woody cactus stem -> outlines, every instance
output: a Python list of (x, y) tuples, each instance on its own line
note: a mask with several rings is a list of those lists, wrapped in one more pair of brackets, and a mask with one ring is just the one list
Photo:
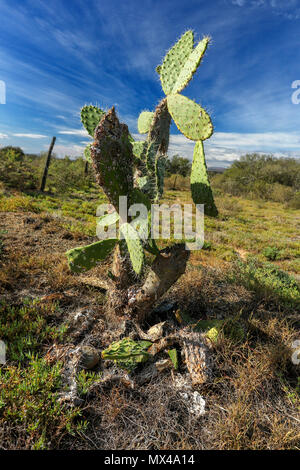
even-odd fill
[(156, 257), (153, 263), (142, 287), (135, 292), (133, 290), (129, 295), (127, 312), (140, 323), (144, 321), (151, 308), (159, 298), (161, 298), (185, 271), (190, 252), (185, 249), (185, 244), (177, 244), (162, 250)]

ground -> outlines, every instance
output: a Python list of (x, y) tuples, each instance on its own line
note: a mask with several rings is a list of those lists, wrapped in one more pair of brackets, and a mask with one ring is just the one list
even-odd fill
[[(106, 327), (105, 289), (101, 283), (106, 277), (109, 261), (83, 275), (70, 274), (64, 254), (68, 249), (95, 241), (95, 208), (104, 198), (95, 191), (67, 196), (31, 194), (4, 191), (0, 198), (0, 311), (0, 337), (7, 342), (7, 363), (0, 368), (0, 449), (36, 448), (84, 449), (300, 449), (300, 395), (299, 366), (292, 362), (293, 342), (299, 338), (299, 288), (296, 281), (300, 274), (300, 211), (287, 209), (281, 204), (224, 196), (216, 199), (220, 214), (217, 219), (206, 218), (206, 243), (203, 250), (192, 253), (186, 273), (164, 298), (173, 303), (181, 316), (192, 320), (237, 317), (246, 330), (243, 340), (222, 336), (214, 347), (214, 371), (212, 381), (197, 389), (206, 400), (206, 413), (198, 419), (189, 413), (185, 402), (172, 385), (169, 371), (136, 389), (119, 383), (104, 388), (97, 385), (101, 379), (100, 367), (78, 377), (83, 405), (71, 409), (55, 400), (61, 388), (60, 370), (62, 363), (52, 358), (53, 344), (60, 352), (87, 337), (89, 344), (100, 350), (108, 346), (112, 337)], [(189, 202), (189, 192), (167, 191), (164, 202)]]

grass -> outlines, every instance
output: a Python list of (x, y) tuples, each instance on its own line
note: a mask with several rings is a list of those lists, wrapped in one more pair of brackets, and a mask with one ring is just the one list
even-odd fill
[(21, 304), (13, 306), (4, 302), (0, 303), (0, 336), (7, 346), (7, 363), (0, 368), (0, 434), (5, 433), (1, 440), (3, 448), (50, 449), (65, 434), (74, 434), (87, 426), (80, 418), (81, 410), (77, 408), (70, 409), (58, 401), (58, 392), (61, 387), (61, 369), (62, 365), (59, 361), (53, 365), (48, 364), (43, 355), (45, 347), (55, 342), (61, 342), (65, 336), (66, 326), (62, 324), (58, 326), (53, 323), (53, 316), (58, 307), (53, 304), (44, 304), (36, 300), (24, 299)]
[[(297, 281), (300, 271), (299, 212), (280, 203), (260, 201), (219, 194), (216, 199), (220, 214), (217, 219), (205, 218), (205, 249), (192, 252), (186, 273), (167, 295), (167, 300), (176, 301), (181, 318), (191, 318), (193, 322), (223, 320), (230, 326), (230, 319), (238, 318), (243, 328), (243, 340), (235, 341), (231, 334), (221, 334), (213, 349), (215, 368), (211, 382), (198, 390), (206, 399), (206, 415), (197, 420), (188, 413), (185, 402), (172, 385), (170, 375), (162, 374), (157, 380), (132, 389), (119, 385), (97, 390), (98, 371), (80, 372), (77, 377), (78, 391), (84, 402), (83, 408), (69, 408), (59, 402), (58, 394), (62, 386), (61, 375), (63, 361), (49, 362), (47, 352), (53, 344), (64, 347), (79, 342), (85, 330), (79, 325), (70, 330), (68, 323), (71, 313), (86, 311), (93, 320), (89, 336), (99, 350), (107, 346), (105, 324), (105, 293), (83, 283), (84, 276), (70, 275), (64, 254), (68, 249), (95, 241), (96, 206), (107, 199), (93, 186), (86, 191), (77, 191), (72, 194), (24, 193), (3, 189), (0, 196), (0, 289), (3, 300), (0, 305), (0, 337), (7, 345), (7, 363), (0, 367), (0, 446), (9, 449), (141, 449), (166, 450), (177, 449), (299, 449), (300, 390), (299, 367), (292, 363), (292, 344), (299, 336), (299, 285)], [(167, 189), (162, 202), (190, 202), (190, 191)], [(87, 275), (95, 279), (106, 277), (107, 266), (102, 264)]]

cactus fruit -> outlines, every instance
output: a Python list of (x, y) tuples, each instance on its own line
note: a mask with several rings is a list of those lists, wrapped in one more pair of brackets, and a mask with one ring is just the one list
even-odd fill
[(218, 211), (215, 205), (213, 195), (209, 181), (208, 176), (204, 153), (203, 141), (198, 141), (195, 145), (193, 159), (191, 174), (191, 187), (192, 197), (195, 204), (204, 204), (204, 210), (205, 214), (214, 217), (218, 215)]
[(136, 230), (129, 224), (125, 222), (120, 228), (120, 233), (124, 236), (127, 246), (132, 266), (136, 274), (140, 274), (141, 272), (144, 260), (144, 252), (142, 243)]
[(102, 351), (101, 355), (104, 360), (112, 360), (121, 368), (131, 372), (140, 364), (148, 360), (150, 356), (147, 351), (152, 344), (151, 342), (147, 341), (135, 341), (129, 338), (123, 338), (122, 340), (115, 342), (111, 343), (108, 348)]
[(94, 143), (91, 147), (91, 154), (93, 166), (95, 170), (97, 183), (100, 185), (110, 201), (118, 211), (119, 203), (119, 196), (129, 195), (133, 189), (133, 162), (132, 145), (128, 138), (128, 128), (125, 124), (121, 124), (116, 115), (114, 106), (104, 116), (101, 120), (95, 131), (95, 139)]
[(153, 120), (154, 114), (153, 112), (145, 111), (141, 113), (138, 119), (138, 130), (140, 134), (145, 134), (149, 132), (152, 120)]
[(193, 51), (194, 37), (193, 31), (190, 30), (185, 33), (182, 36), (179, 40), (169, 51), (166, 55), (161, 67), (160, 72), (160, 76), (163, 90), (167, 96), (168, 95), (171, 94), (174, 86), (179, 76), (183, 66), (192, 52)]
[(203, 108), (193, 101), (180, 94), (176, 94), (167, 96), (168, 109), (179, 130), (189, 139), (197, 141), (209, 139), (213, 132), (213, 126), (210, 117)]
[(71, 271), (77, 273), (84, 272), (96, 266), (97, 263), (106, 259), (116, 245), (117, 241), (116, 239), (105, 239), (87, 246), (75, 248), (68, 251), (66, 254)]
[(82, 123), (87, 131), (91, 137), (94, 137), (94, 133), (96, 128), (103, 116), (104, 116), (105, 112), (99, 108), (98, 108), (94, 106), (90, 105), (88, 106), (84, 106), (81, 110), (81, 119)]

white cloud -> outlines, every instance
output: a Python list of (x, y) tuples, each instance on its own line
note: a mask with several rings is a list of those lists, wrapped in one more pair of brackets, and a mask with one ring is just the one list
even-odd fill
[[(85, 147), (79, 145), (73, 144), (75, 145), (61, 145), (59, 144), (54, 147), (54, 152), (57, 157), (62, 158), (66, 156), (68, 156), (72, 158), (75, 158), (83, 155), (84, 149)], [(49, 148), (46, 144), (44, 147), (45, 150)]]
[(4, 139), (8, 138), (8, 135), (6, 134), (0, 133), (0, 139)]
[(39, 134), (23, 133), (13, 133), (15, 134), (11, 134), (15, 137), (25, 138), (36, 139), (46, 138), (49, 136)]
[[(228, 133), (216, 132), (211, 139), (204, 142), (206, 157), (208, 164), (216, 162), (221, 162), (227, 165), (236, 160), (246, 153), (267, 153), (276, 156), (280, 156), (300, 158), (300, 136), (296, 133), (241, 133)], [(173, 135), (170, 136), (170, 141), (168, 154), (171, 157), (176, 154), (183, 156), (192, 160), (194, 147), (194, 142), (186, 138), (182, 135)]]
[(81, 129), (68, 129), (70, 130), (66, 130), (58, 131), (59, 134), (69, 135), (73, 135), (84, 136), (84, 137), (89, 136), (88, 132), (84, 129), (80, 130)]

